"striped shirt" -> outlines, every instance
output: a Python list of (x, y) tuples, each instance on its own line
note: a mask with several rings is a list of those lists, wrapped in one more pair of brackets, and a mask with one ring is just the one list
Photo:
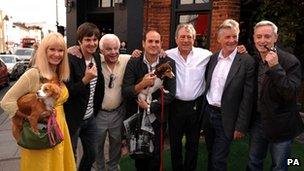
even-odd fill
[[(97, 80), (97, 77), (93, 78), (90, 82), (90, 93), (88, 102), (86, 111), (83, 120), (84, 118), (84, 120), (89, 118), (93, 115), (94, 111), (94, 97)], [(94, 58), (92, 58), (92, 61), (94, 64), (95, 66), (96, 64)], [(87, 64), (91, 62), (91, 61), (86, 61), (86, 65), (89, 65)]]

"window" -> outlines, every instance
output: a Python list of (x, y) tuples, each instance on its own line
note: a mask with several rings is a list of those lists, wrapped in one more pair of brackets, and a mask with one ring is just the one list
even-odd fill
[(105, 8), (104, 7), (106, 8), (107, 7), (114, 7), (114, 0), (99, 0), (99, 7)]
[(183, 23), (189, 23), (193, 24), (193, 25), (196, 30), (197, 35), (196, 36), (195, 46), (200, 47), (206, 48), (207, 49), (209, 48), (210, 30), (211, 20), (210, 22), (211, 17), (212, 1), (208, 0), (180, 0), (176, 1), (172, 1), (173, 5), (171, 24), (170, 44), (171, 48), (176, 46), (174, 38), (176, 36), (174, 35), (177, 25)]
[(209, 16), (206, 14), (188, 14), (186, 15), (179, 15), (179, 23), (177, 24), (187, 23), (191, 23), (194, 27), (196, 31), (196, 37), (195, 46), (206, 48), (207, 48), (208, 42), (207, 43), (208, 30)]
[(182, 5), (191, 4), (196, 4), (209, 3), (209, 0), (180, 0), (180, 4)]

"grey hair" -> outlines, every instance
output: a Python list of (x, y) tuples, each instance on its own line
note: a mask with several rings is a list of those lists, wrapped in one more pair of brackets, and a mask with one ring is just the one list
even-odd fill
[(228, 19), (224, 20), (224, 22), (219, 26), (218, 31), (218, 36), (219, 34), (220, 33), (222, 29), (235, 29), (237, 33), (238, 36), (240, 31), (239, 27), (239, 23), (236, 21), (232, 19)]
[(258, 27), (265, 26), (271, 26), (273, 30), (273, 31), (275, 34), (276, 36), (278, 33), (278, 27), (272, 22), (267, 20), (263, 20), (259, 22), (254, 26), (254, 33)]
[(176, 37), (178, 37), (179, 30), (183, 28), (185, 28), (191, 35), (192, 33), (192, 35), (195, 40), (196, 36), (196, 31), (194, 27), (191, 23), (185, 23), (183, 24), (179, 24), (176, 29), (175, 36)]
[(100, 50), (102, 50), (104, 49), (103, 45), (104, 47), (104, 42), (107, 40), (113, 40), (117, 42), (120, 48), (120, 39), (114, 34), (106, 34), (103, 36), (102, 37), (99, 42), (99, 46)]

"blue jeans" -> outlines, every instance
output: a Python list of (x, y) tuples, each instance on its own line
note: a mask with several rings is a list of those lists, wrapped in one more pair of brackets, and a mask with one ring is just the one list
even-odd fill
[(83, 121), (78, 129), (74, 135), (70, 135), (74, 154), (76, 160), (77, 152), (78, 137), (80, 137), (83, 149), (83, 155), (80, 162), (79, 167), (79, 171), (84, 171), (91, 170), (92, 164), (95, 162), (97, 146), (97, 127), (95, 119), (95, 117), (93, 116)]
[(225, 134), (222, 121), (222, 114), (218, 111), (214, 110), (208, 106), (207, 106), (205, 110), (206, 114), (210, 116), (208, 125), (206, 128), (205, 132), (205, 136), (206, 144), (208, 152), (208, 170), (217, 171), (226, 171), (227, 169), (227, 160), (229, 153), (230, 145), (233, 139)]
[(249, 160), (247, 166), (247, 170), (254, 171), (263, 171), (263, 162), (267, 155), (268, 148), (269, 148), (272, 160), (271, 170), (274, 171), (288, 171), (287, 160), (289, 158), (291, 151), (291, 149), (292, 139), (280, 142), (277, 142), (273, 143), (268, 141), (262, 128), (261, 122), (262, 121), (258, 120), (254, 123), (254, 125), (251, 131), (250, 147), (249, 154)]

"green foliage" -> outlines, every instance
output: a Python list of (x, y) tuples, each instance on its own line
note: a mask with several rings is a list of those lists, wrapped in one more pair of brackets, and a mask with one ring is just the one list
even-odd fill
[[(303, 63), (304, 61), (304, 25), (304, 0), (282, 0), (278, 1), (270, 0), (241, 0), (241, 21), (250, 23), (245, 25), (246, 29), (252, 29), (254, 25), (258, 22), (262, 20), (269, 20), (273, 22), (278, 26), (279, 30), (279, 45), (284, 49), (296, 55)], [(251, 39), (252, 31), (250, 31), (251, 35), (245, 37)]]

